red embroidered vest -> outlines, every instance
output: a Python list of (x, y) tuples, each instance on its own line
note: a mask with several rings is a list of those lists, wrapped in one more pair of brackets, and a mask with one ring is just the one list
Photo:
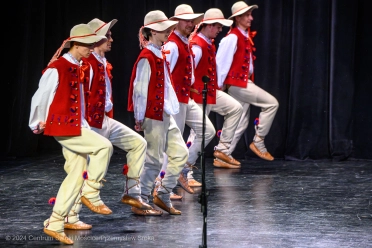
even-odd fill
[(164, 59), (159, 58), (152, 52), (148, 48), (143, 48), (133, 68), (130, 82), (130, 86), (128, 94), (128, 111), (134, 111), (133, 100), (134, 81), (136, 77), (136, 71), (138, 62), (143, 58), (147, 59), (150, 65), (151, 69), (151, 75), (149, 84), (148, 88), (147, 103), (145, 115), (146, 119), (147, 118), (158, 120), (163, 120), (164, 93)]
[(59, 82), (53, 101), (50, 106), (46, 122), (46, 126), (44, 131), (44, 135), (55, 136), (81, 136), (81, 119), (82, 121), (81, 110), (80, 83), (85, 83), (89, 82), (89, 64), (83, 63), (81, 67), (68, 61), (65, 58), (61, 57), (50, 64), (47, 68), (54, 68), (58, 70)]
[[(104, 65), (96, 59), (96, 58), (92, 53), (87, 59), (83, 58), (83, 61), (90, 63), (93, 69), (93, 77), (90, 89), (88, 88), (88, 84), (85, 85), (85, 92), (89, 93), (85, 95), (86, 99), (86, 108), (87, 120), (90, 126), (101, 129), (105, 112), (106, 92), (105, 72)], [(112, 110), (105, 114), (112, 118), (113, 116), (113, 110)], [(111, 77), (110, 80), (111, 85)], [(112, 102), (112, 96), (111, 99)]]
[(190, 91), (192, 75), (193, 55), (191, 49), (188, 44), (185, 44), (173, 31), (167, 40), (176, 42), (178, 48), (179, 56), (177, 61), (172, 72), (172, 78), (174, 85), (174, 89), (176, 93), (179, 103), (188, 103), (190, 96)]
[[(251, 39), (244, 36), (239, 29), (235, 27), (230, 31), (228, 35), (234, 34), (238, 37), (237, 44), (237, 49), (234, 55), (232, 64), (224, 82), (224, 84), (231, 85), (239, 87), (246, 88), (248, 83), (248, 79), (254, 80), (254, 75), (253, 73), (249, 79), (249, 67), (253, 65), (253, 61), (255, 58), (252, 53), (256, 49), (253, 47), (253, 43)], [(252, 64), (250, 64), (250, 57), (252, 54)], [(255, 34), (255, 33), (249, 33), (252, 38)]]
[(201, 47), (202, 51), (202, 56), (195, 70), (195, 83), (191, 86), (199, 93), (191, 92), (191, 98), (193, 98), (196, 103), (203, 104), (203, 96), (202, 91), (204, 88), (204, 83), (202, 80), (203, 76), (207, 76), (211, 79), (207, 84), (207, 104), (216, 104), (216, 91), (218, 88), (217, 82), (216, 67), (216, 49), (214, 43), (211, 45), (202, 38), (197, 35), (195, 35), (191, 41), (190, 40), (191, 45), (196, 44)]

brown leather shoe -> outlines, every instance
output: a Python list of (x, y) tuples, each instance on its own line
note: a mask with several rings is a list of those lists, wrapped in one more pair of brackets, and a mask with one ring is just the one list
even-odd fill
[(121, 200), (123, 203), (139, 209), (144, 210), (151, 210), (152, 208), (151, 206), (144, 202), (142, 202), (139, 200), (135, 198), (128, 195), (124, 195)]
[(99, 214), (108, 215), (112, 213), (112, 211), (104, 204), (97, 206), (93, 205), (88, 199), (83, 196), (81, 198), (81, 202), (92, 211)]
[(131, 210), (134, 214), (138, 215), (147, 216), (159, 216), (163, 214), (164, 213), (160, 210), (157, 210), (153, 208), (149, 210), (143, 210), (133, 207), (132, 206)]
[(176, 209), (173, 207), (170, 208), (156, 195), (153, 200), (153, 203), (160, 208), (164, 210), (170, 214), (173, 215), (181, 215), (181, 211)]
[(241, 167), (241, 165), (235, 165), (227, 163), (226, 163), (217, 159), (214, 159), (213, 165), (216, 167), (220, 168), (233, 169), (237, 169)]
[(79, 221), (75, 223), (66, 223), (65, 221), (64, 225), (64, 229), (81, 230), (90, 230), (92, 227), (92, 225), (87, 224), (81, 221)]
[(43, 230), (45, 234), (46, 234), (63, 243), (68, 245), (72, 245), (74, 243), (70, 238), (69, 239), (63, 231), (63, 233), (59, 233), (45, 228)]
[(216, 150), (215, 150), (213, 154), (214, 156), (215, 157), (227, 163), (234, 165), (240, 165), (241, 163), (233, 158), (234, 157), (230, 157), (224, 153), (220, 151)]
[(266, 152), (262, 153), (254, 144), (254, 142), (252, 142), (249, 147), (257, 156), (265, 160), (272, 161), (274, 160), (274, 156), (273, 158), (272, 155), (268, 152)]
[(201, 187), (202, 185), (202, 184), (194, 179), (188, 179), (188, 185), (191, 187)]
[(170, 199), (173, 200), (181, 200), (183, 197), (174, 193), (175, 192), (171, 192), (170, 195)]
[(188, 181), (187, 178), (184, 177), (183, 173), (181, 173), (178, 180), (179, 185), (187, 192), (191, 194), (194, 194), (194, 190), (188, 185)]

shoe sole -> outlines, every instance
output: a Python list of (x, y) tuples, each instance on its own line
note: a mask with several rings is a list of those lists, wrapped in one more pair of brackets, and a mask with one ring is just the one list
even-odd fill
[(83, 224), (78, 225), (67, 223), (64, 224), (64, 229), (75, 230), (88, 230), (92, 229), (92, 225), (86, 224), (85, 223)]
[(173, 200), (182, 200), (183, 197), (181, 196), (176, 196), (178, 197), (172, 196), (170, 196), (170, 199)]
[(43, 230), (45, 234), (46, 234), (51, 237), (52, 237), (57, 240), (65, 244), (70, 245), (74, 244), (74, 242), (66, 236), (64, 236), (54, 231), (49, 230), (45, 228)]
[(221, 161), (220, 161), (216, 159), (214, 159), (213, 165), (218, 168), (233, 169), (238, 169), (242, 167), (239, 165), (235, 165), (231, 164)]
[(202, 187), (202, 184), (198, 185), (190, 185), (189, 183), (189, 187)]
[(141, 210), (150, 210), (153, 208), (150, 205), (146, 204), (145, 204), (134, 198), (128, 195), (124, 195), (124, 197), (122, 197), (121, 202), (125, 204), (129, 205), (133, 207), (135, 207)]
[(192, 191), (189, 190), (191, 189), (186, 189), (188, 188), (184, 187), (182, 183), (178, 180), (179, 187), (180, 186), (182, 186), (180, 187), (186, 191), (186, 192), (190, 194), (194, 194), (194, 192), (191, 188)]
[[(172, 215), (181, 215), (181, 211), (174, 208), (173, 207), (174, 211), (173, 212), (172, 208), (167, 207), (161, 199), (157, 196), (155, 198), (154, 196), (153, 202), (155, 205)], [(175, 212), (176, 211), (178, 212)]]
[[(226, 163), (234, 165), (241, 165), (241, 163), (235, 159), (234, 158), (232, 162), (229, 160), (231, 160), (230, 157), (229, 157), (221, 152), (218, 153), (214, 152), (213, 156), (214, 154), (214, 158), (215, 157)], [(219, 156), (216, 156), (217, 155)]]
[(83, 196), (81, 198), (81, 202), (89, 209), (93, 212), (104, 215), (108, 215), (112, 214), (112, 212), (106, 205), (107, 210), (102, 211), (102, 210), (99, 209), (99, 206), (94, 206), (88, 199)]
[[(160, 216), (164, 213), (162, 211), (153, 209), (149, 210), (145, 210), (135, 209), (133, 206), (131, 210), (132, 212), (133, 213), (137, 215), (144, 216)], [(150, 212), (152, 211), (159, 211), (157, 212)]]
[(194, 179), (190, 182), (189, 180), (188, 182), (188, 186), (191, 187), (201, 187), (202, 185), (202, 183), (200, 183)]
[(266, 158), (258, 149), (253, 143), (253, 141), (249, 146), (250, 150), (256, 154), (256, 155), (262, 159), (269, 161), (273, 161), (275, 159), (271, 156), (272, 155), (267, 152), (270, 156), (269, 158)]

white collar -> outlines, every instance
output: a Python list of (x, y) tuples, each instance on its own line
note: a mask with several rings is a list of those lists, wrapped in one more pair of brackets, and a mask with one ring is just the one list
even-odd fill
[(98, 53), (94, 52), (91, 53), (99, 60), (99, 62), (103, 63), (101, 64), (106, 64), (104, 63), (106, 59), (105, 57), (101, 57)]
[(174, 32), (185, 44), (189, 44), (188, 38), (180, 34), (181, 33), (177, 30), (174, 30)]
[(240, 31), (244, 36), (249, 37), (248, 31), (246, 30), (244, 30), (239, 27), (237, 27), (239, 31), (240, 29)]
[(69, 52), (65, 53), (66, 57), (65, 58), (67, 57), (70, 62), (80, 66), (82, 63), (82, 59), (80, 62), (70, 53)]
[(206, 40), (208, 44), (212, 45), (212, 39), (209, 38), (205, 36), (205, 35), (200, 32), (199, 31), (198, 36), (199, 36), (205, 40), (205, 42)]

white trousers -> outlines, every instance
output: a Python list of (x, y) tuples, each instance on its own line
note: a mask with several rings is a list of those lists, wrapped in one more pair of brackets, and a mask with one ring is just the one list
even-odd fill
[[(101, 181), (106, 174), (107, 170), (113, 151), (113, 147), (108, 139), (87, 128), (81, 128), (81, 136), (55, 136), (54, 138), (62, 145), (65, 158), (67, 159), (64, 168), (68, 174), (63, 181), (58, 191), (53, 209), (53, 213), (50, 219), (48, 229), (55, 231), (63, 231), (64, 218), (69, 213), (75, 202), (83, 185), (84, 181), (83, 174), (85, 169), (87, 170), (88, 180), (85, 180), (88, 182), (89, 186), (97, 190), (98, 194), (101, 187)], [(87, 162), (87, 154), (90, 158), (90, 162), (88, 167), (86, 166)], [(59, 219), (59, 221), (54, 220)]]
[[(201, 151), (201, 147), (203, 136), (202, 137), (203, 125), (203, 110), (197, 105), (193, 99), (189, 99), (188, 104), (180, 103), (180, 112), (176, 115), (173, 116), (177, 124), (177, 125), (183, 135), (185, 125), (189, 126), (195, 133), (193, 142), (189, 148), (189, 157), (186, 164), (194, 165), (199, 156), (199, 152)], [(212, 123), (209, 119), (207, 113), (205, 116), (205, 141), (204, 146), (206, 147), (211, 141), (213, 139), (216, 132), (214, 127)]]
[(138, 133), (132, 129), (117, 121), (109, 117), (105, 116), (103, 122), (102, 129), (91, 127), (94, 131), (108, 139), (113, 145), (127, 152), (126, 158), (129, 169), (126, 177), (133, 178), (139, 178), (143, 168), (145, 159), (147, 144), (146, 140)]
[(243, 114), (242, 114), (232, 142), (230, 148), (230, 154), (234, 151), (238, 142), (248, 126), (249, 121), (250, 109), (250, 105), (256, 106), (261, 108), (261, 111), (259, 115), (259, 124), (256, 129), (256, 134), (262, 138), (264, 138), (268, 133), (270, 129), (275, 116), (279, 106), (279, 104), (275, 97), (270, 94), (256, 85), (250, 80), (249, 81), (246, 88), (244, 88), (233, 86), (229, 86), (228, 93), (239, 102), (243, 107)]
[[(97, 133), (108, 139), (113, 145), (127, 152), (126, 158), (129, 169), (127, 175), (128, 178), (136, 178), (139, 180), (140, 175), (143, 169), (146, 151), (147, 144), (144, 138), (139, 134), (133, 130), (129, 128), (123, 124), (109, 117), (105, 116), (103, 120), (102, 128), (100, 129), (92, 127), (91, 129)], [(77, 222), (79, 219), (79, 215), (81, 208), (81, 196), (80, 193), (75, 201), (75, 204), (72, 208), (67, 219), (66, 217), (66, 222), (73, 223)], [(141, 190), (140, 185), (134, 186), (137, 182), (134, 180), (130, 180), (126, 186), (126, 180), (124, 183), (124, 191), (128, 188), (130, 188), (129, 192), (133, 194), (141, 194)], [(73, 159), (79, 159), (79, 157), (74, 154), (69, 154), (68, 156), (70, 163), (76, 164), (80, 162)], [(67, 162), (67, 158), (65, 155), (66, 160)]]
[[(88, 161), (88, 157), (87, 155), (83, 155), (72, 152), (65, 148), (62, 149), (62, 150), (64, 157), (66, 161), (65, 162), (64, 169), (67, 174), (73, 173), (74, 174), (81, 174), (84, 173), (80, 171), (86, 171), (87, 169)], [(68, 216), (65, 217), (65, 222), (70, 223), (75, 223), (80, 220), (79, 219), (79, 214), (81, 210), (82, 206), (81, 199), (81, 194), (78, 194), (74, 203), (69, 212)], [(79, 177), (78, 180), (81, 180), (82, 177)]]
[[(150, 194), (156, 178), (161, 171), (164, 160), (164, 152), (168, 158), (168, 163), (165, 170), (165, 175), (163, 179), (162, 184), (170, 193), (175, 186), (176, 186), (178, 177), (188, 158), (188, 150), (181, 133), (173, 117), (163, 112), (163, 121), (161, 121), (145, 118), (142, 127), (144, 130), (144, 136), (147, 143), (147, 150), (144, 168), (141, 174), (141, 185), (142, 197), (146, 200)], [(159, 189), (160, 192), (163, 189)]]
[[(220, 90), (216, 90), (216, 104), (206, 104), (205, 114), (208, 116), (211, 111), (219, 114), (224, 117), (224, 120), (222, 128), (222, 132), (219, 138), (219, 142), (215, 149), (225, 153), (225, 154), (230, 155), (229, 149), (235, 133), (235, 131), (239, 123), (242, 113), (243, 109), (241, 104), (232, 97), (226, 93)], [(190, 134), (188, 138), (188, 142), (194, 143), (195, 138), (196, 134), (194, 130), (190, 129)], [(203, 108), (203, 104), (198, 104), (201, 109)]]

